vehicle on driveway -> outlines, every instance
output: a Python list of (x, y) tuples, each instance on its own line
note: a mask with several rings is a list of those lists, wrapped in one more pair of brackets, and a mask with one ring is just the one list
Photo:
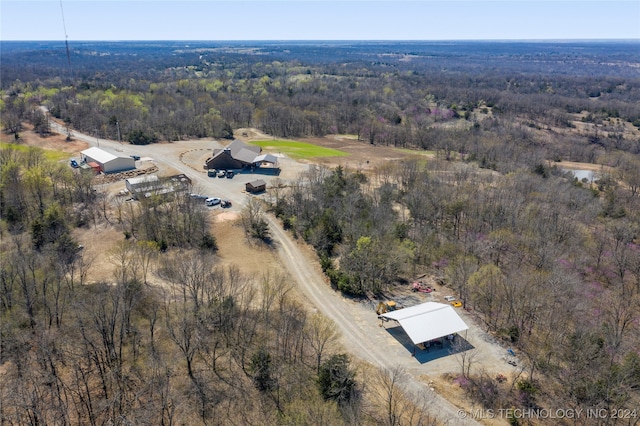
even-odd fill
[(74, 168), (78, 168), (79, 166), (79, 165), (75, 159), (71, 159), (70, 162), (70, 166)]
[(217, 197), (210, 197), (212, 198), (208, 198), (205, 200), (205, 204), (208, 206), (213, 206), (217, 205), (221, 203), (221, 199)]
[(229, 178), (233, 178), (234, 174), (235, 173), (231, 170), (227, 170), (226, 173), (226, 177)]
[(232, 206), (232, 202), (229, 200), (221, 200), (221, 204), (220, 202), (222, 208), (228, 208)]
[(196, 199), (200, 199), (205, 200), (209, 198), (210, 197), (206, 197), (208, 196), (193, 193), (189, 195), (191, 196), (189, 197)]
[(220, 178), (225, 177), (226, 173), (224, 170), (219, 170), (221, 171), (218, 171), (217, 177)]
[(458, 300), (453, 296), (445, 296), (444, 299), (448, 302), (454, 307), (459, 308), (457, 307), (462, 307), (462, 302)]
[(217, 170), (215, 169), (209, 169), (207, 172), (208, 177), (216, 177), (217, 175)]
[(421, 282), (414, 282), (412, 285), (412, 290), (415, 292), (419, 292), (430, 293), (434, 290), (433, 289), (432, 287)]

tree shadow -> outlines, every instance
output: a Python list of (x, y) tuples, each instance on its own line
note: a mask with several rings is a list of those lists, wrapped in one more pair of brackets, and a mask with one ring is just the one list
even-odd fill
[(402, 327), (400, 325), (384, 329), (393, 337), (421, 364), (473, 349), (475, 348), (471, 343), (458, 334), (455, 335), (453, 341), (449, 341), (446, 337), (433, 341), (429, 344), (422, 344), (422, 348), (413, 344), (413, 343)]

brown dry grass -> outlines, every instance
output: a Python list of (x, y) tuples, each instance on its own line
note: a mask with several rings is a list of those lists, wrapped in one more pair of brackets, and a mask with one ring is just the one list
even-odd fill
[(238, 222), (238, 213), (217, 210), (217, 211), (210, 213), (214, 215), (213, 233), (218, 243), (218, 257), (221, 266), (229, 266), (234, 265), (239, 267), (243, 273), (249, 276), (260, 276), (266, 272), (273, 273), (284, 273), (284, 269), (280, 263), (276, 253), (274, 249), (264, 244), (250, 240), (245, 235), (243, 228)]
[[(242, 228), (237, 222), (237, 213), (220, 210), (211, 210), (212, 231), (218, 243), (218, 261), (220, 266), (238, 266), (244, 275), (259, 277), (265, 273), (284, 273), (285, 269), (274, 249), (247, 239)], [(411, 154), (391, 147), (375, 146), (354, 140), (346, 136), (330, 136), (322, 138), (305, 138), (297, 140), (322, 146), (342, 150), (350, 153), (349, 157), (335, 157), (318, 159), (318, 163), (331, 167), (339, 165), (344, 167), (366, 171), (371, 170), (377, 165), (412, 156)], [(75, 229), (74, 234), (80, 244), (85, 246), (83, 255), (92, 262), (87, 282), (111, 281), (115, 267), (111, 261), (108, 254), (120, 241), (124, 240), (124, 235), (118, 228), (104, 224), (88, 229)], [(87, 148), (88, 144), (78, 141), (67, 142), (64, 135), (53, 135), (42, 139), (27, 128), (21, 134), (21, 144), (73, 154)], [(475, 408), (462, 389), (449, 378), (440, 376), (422, 376), (425, 381), (447, 400), (469, 412)], [(199, 164), (209, 153), (204, 150), (195, 150), (186, 154), (184, 159)], [(563, 162), (557, 163), (560, 167), (598, 170), (601, 166), (582, 163), (573, 163)], [(314, 266), (319, 269), (313, 249), (303, 244), (299, 245)], [(248, 131), (246, 138), (240, 133), (239, 138), (247, 141), (260, 139), (266, 137), (258, 132)], [(483, 419), (479, 422), (488, 425), (506, 424), (505, 419)], [(153, 275), (148, 278), (151, 284), (163, 286), (169, 285), (159, 277)], [(312, 308), (294, 287), (292, 295), (312, 310)], [(12, 135), (1, 135), (0, 141), (14, 143)], [(119, 190), (123, 187), (122, 182), (111, 184)], [(442, 291), (436, 283), (429, 283)]]
[[(90, 146), (86, 143), (78, 140), (66, 141), (66, 136), (61, 134), (53, 133), (44, 138), (33, 132), (33, 127), (29, 124), (23, 124), (23, 130), (19, 132), (20, 139), (16, 142), (28, 146), (38, 147), (43, 149), (69, 153), (72, 155), (88, 148)], [(0, 132), (0, 142), (9, 143), (16, 143), (15, 138), (12, 134), (10, 135)]]

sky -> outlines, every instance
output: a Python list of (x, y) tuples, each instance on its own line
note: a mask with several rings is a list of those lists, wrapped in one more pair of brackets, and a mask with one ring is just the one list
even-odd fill
[(513, 40), (640, 39), (640, 0), (438, 0), (380, 1), (292, 0), (285, 1), (257, 0), (220, 1), (216, 0), (124, 0), (0, 0), (0, 40), (84, 40), (113, 41), (138, 40), (199, 40), (216, 41), (239, 40)]

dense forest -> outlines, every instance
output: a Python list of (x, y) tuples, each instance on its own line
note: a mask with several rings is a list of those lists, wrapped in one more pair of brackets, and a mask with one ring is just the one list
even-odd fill
[[(433, 154), (377, 167), (373, 172), (315, 167), (272, 195), (270, 209), (292, 234), (313, 246), (332, 286), (353, 297), (377, 296), (404, 284), (417, 271), (426, 271), (451, 288), (488, 330), (525, 356), (526, 373), (507, 391), (483, 371), (464, 372), (463, 388), (476, 403), (488, 408), (519, 406), (636, 409), (640, 403), (640, 77), (638, 43), (227, 43), (86, 43), (73, 46), (70, 56), (54, 43), (2, 43), (2, 125), (18, 143), (25, 122), (45, 136), (50, 130), (42, 105), (72, 129), (138, 145), (192, 138), (232, 138), (234, 129), (252, 127), (282, 138), (352, 133), (362, 144), (395, 146)], [(290, 295), (290, 283), (282, 276), (245, 277), (238, 269), (215, 266), (216, 239), (201, 207), (186, 197), (124, 205), (93, 189), (91, 179), (47, 159), (41, 151), (3, 147), (0, 153), (1, 264), (0, 277), (0, 419), (9, 424), (197, 424), (428, 424), (436, 421), (414, 397), (397, 393), (393, 371), (365, 374), (336, 346), (336, 328), (324, 317), (306, 312)], [(116, 267), (114, 276), (97, 285), (83, 286), (87, 268), (71, 230), (99, 224), (117, 227), (127, 238), (109, 255)], [(575, 179), (556, 164), (564, 160), (603, 165), (594, 182)], [(163, 292), (146, 284), (151, 269), (174, 286)]]

